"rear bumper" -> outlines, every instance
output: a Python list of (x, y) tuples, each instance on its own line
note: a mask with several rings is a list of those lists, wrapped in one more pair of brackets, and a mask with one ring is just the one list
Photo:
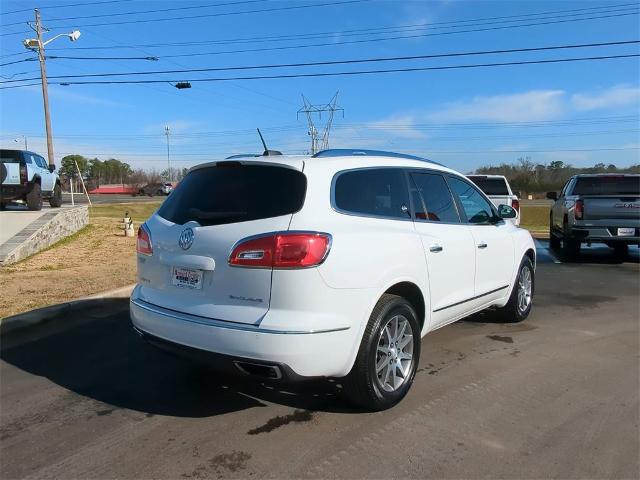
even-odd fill
[[(613, 243), (636, 244), (640, 244), (640, 227), (634, 226), (578, 226), (571, 228), (570, 234), (570, 238), (584, 242), (600, 242)], [(635, 228), (634, 236), (621, 236), (617, 234), (619, 228)]]
[(242, 367), (244, 363), (260, 366), (277, 366), (282, 378), (295, 381), (310, 377), (338, 377), (346, 375), (350, 368), (353, 336), (350, 328), (344, 328), (324, 331), (276, 330), (261, 328), (257, 325), (221, 321), (178, 312), (150, 304), (140, 299), (137, 287), (130, 298), (130, 315), (134, 327), (141, 335), (160, 348), (200, 359), (220, 368), (253, 373), (251, 365)]
[(28, 184), (26, 185), (0, 185), (0, 201), (4, 202), (23, 199), (31, 190), (33, 184)]

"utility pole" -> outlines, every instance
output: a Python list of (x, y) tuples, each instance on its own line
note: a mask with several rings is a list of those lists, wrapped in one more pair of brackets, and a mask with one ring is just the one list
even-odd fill
[(170, 130), (169, 125), (165, 126), (165, 131), (167, 147), (167, 162), (168, 168), (167, 172), (170, 183), (173, 179), (172, 180), (172, 175), (170, 163), (170, 144), (169, 140)]
[(55, 167), (55, 163), (53, 147), (51, 125), (48, 94), (48, 87), (46, 71), (44, 47), (44, 43), (42, 40), (42, 29), (40, 13), (39, 9), (35, 9), (36, 32), (38, 44), (37, 48), (40, 67), (43, 99), (44, 106), (45, 124), (47, 140), (47, 148), (49, 167)]
[(45, 120), (46, 133), (47, 137), (47, 147), (49, 166), (55, 168), (55, 162), (53, 148), (51, 125), (48, 94), (48, 87), (45, 61), (46, 59), (44, 47), (49, 43), (60, 37), (66, 36), (72, 41), (77, 41), (81, 34), (80, 31), (76, 30), (70, 33), (59, 34), (46, 41), (43, 41), (42, 34), (43, 29), (39, 9), (35, 9), (35, 27), (30, 23), (31, 28), (36, 31), (37, 39), (24, 39), (23, 44), (28, 50), (37, 51), (40, 68)]
[[(311, 138), (311, 156), (322, 150), (329, 149), (329, 137), (335, 112), (341, 111), (344, 119), (344, 109), (337, 105), (337, 100), (339, 92), (336, 92), (329, 103), (316, 105), (310, 103), (306, 97), (302, 94), (303, 106), (297, 112), (298, 119), (301, 113), (305, 113), (309, 127), (308, 134)], [(323, 112), (328, 112), (329, 115), (322, 132), (322, 137), (317, 129), (313, 117), (316, 113), (321, 120)]]

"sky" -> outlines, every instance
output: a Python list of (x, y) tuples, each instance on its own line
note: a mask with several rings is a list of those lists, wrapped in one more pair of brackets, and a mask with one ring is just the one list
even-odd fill
[[(594, 47), (312, 66), (59, 79), (55, 76), (237, 67), (448, 54), (640, 40), (639, 5), (628, 0), (603, 1), (361, 0), (192, 0), (170, 1), (112, 0), (0, 0), (0, 64), (18, 62), (0, 67), (0, 148), (20, 148), (26, 136), (29, 149), (46, 154), (45, 130), (38, 64), (21, 42), (35, 35), (25, 23), (34, 19), (32, 8), (40, 7), (47, 38), (80, 29), (81, 36), (75, 43), (62, 36), (45, 47), (47, 56), (89, 57), (101, 59), (48, 58), (46, 71), (52, 83), (94, 80), (154, 80), (147, 84), (49, 85), (55, 161), (69, 154), (126, 161), (135, 168), (162, 169), (167, 165), (165, 126), (169, 126), (170, 165), (184, 167), (238, 153), (259, 153), (263, 150), (255, 129), (260, 127), (270, 148), (290, 154), (308, 154), (310, 145), (306, 115), (299, 115), (303, 95), (313, 104), (326, 104), (339, 91), (329, 147), (388, 150), (425, 156), (466, 173), (485, 165), (516, 162), (522, 156), (543, 164), (558, 160), (580, 167), (601, 163), (627, 166), (640, 163), (640, 62), (638, 57), (600, 60), (350, 75), (221, 81), (202, 81), (225, 78), (452, 66), (639, 54), (640, 43)], [(193, 88), (178, 90), (173, 83), (188, 80)], [(328, 117), (313, 116), (320, 132)]]

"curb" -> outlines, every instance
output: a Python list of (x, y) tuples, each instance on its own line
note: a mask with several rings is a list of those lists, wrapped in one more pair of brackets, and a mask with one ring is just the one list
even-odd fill
[(101, 304), (105, 299), (122, 298), (128, 298), (136, 284), (132, 284), (120, 288), (84, 297), (70, 301), (54, 305), (44, 307), (0, 319), (0, 332), (3, 335), (32, 326), (47, 322), (59, 314), (73, 311), (90, 306), (96, 306)]

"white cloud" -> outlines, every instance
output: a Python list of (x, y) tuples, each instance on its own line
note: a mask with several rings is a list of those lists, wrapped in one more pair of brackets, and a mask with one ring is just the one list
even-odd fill
[(553, 119), (559, 117), (565, 110), (564, 100), (565, 92), (561, 90), (534, 90), (522, 93), (488, 96), (477, 96), (469, 101), (452, 103), (440, 110), (429, 114), (428, 119), (435, 122), (440, 121), (492, 121), (503, 122), (526, 121), (537, 121)]
[(629, 106), (633, 105), (640, 107), (640, 88), (622, 85), (618, 85), (599, 92), (587, 94), (583, 93), (579, 94), (575, 94), (571, 96), (571, 101), (574, 108), (579, 111), (586, 111), (598, 109), (602, 109)]
[(396, 138), (415, 139), (421, 139), (425, 138), (424, 133), (419, 130), (415, 125), (416, 122), (414, 117), (410, 115), (393, 115), (393, 116), (377, 121), (370, 122), (366, 125), (369, 129), (389, 134)]
[[(107, 99), (107, 98), (90, 95), (71, 90), (72, 87), (56, 86), (54, 85), (49, 87), (49, 95), (53, 109), (61, 108), (62, 104), (66, 105), (66, 102), (73, 102), (85, 105), (99, 105), (105, 107), (128, 107), (128, 104)], [(27, 87), (22, 90), (24, 92), (29, 92), (31, 96), (32, 94), (41, 95), (41, 87), (34, 86), (32, 87)]]

